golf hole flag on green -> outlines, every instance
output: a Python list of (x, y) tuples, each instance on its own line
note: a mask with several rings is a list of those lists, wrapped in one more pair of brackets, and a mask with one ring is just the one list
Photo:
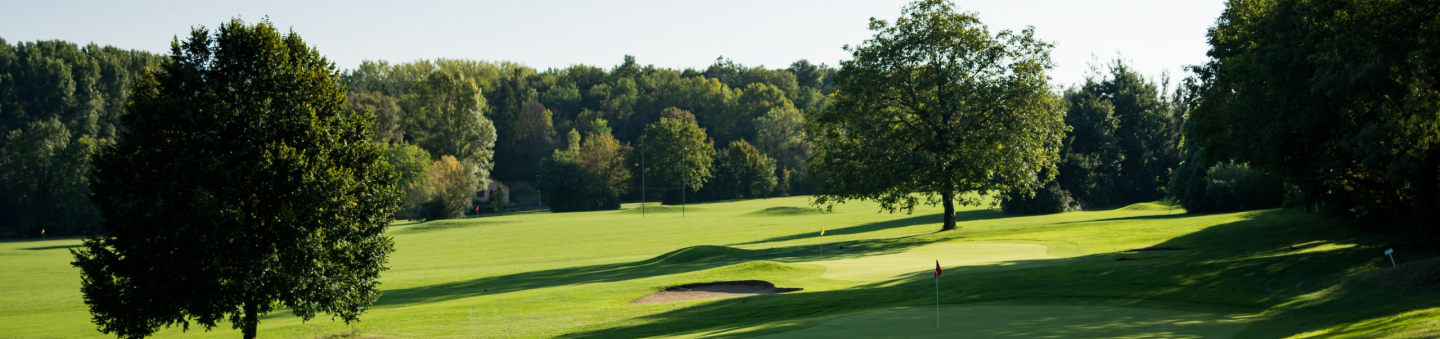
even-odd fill
[(939, 300), (939, 286), (938, 277), (942, 275), (942, 271), (937, 259), (935, 269), (933, 280), (935, 280), (936, 292), (936, 325), (937, 331), (940, 327), (940, 322), (939, 309), (940, 305)]

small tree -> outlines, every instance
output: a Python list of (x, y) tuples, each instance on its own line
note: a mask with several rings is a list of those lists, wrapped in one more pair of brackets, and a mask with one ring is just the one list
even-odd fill
[(715, 177), (707, 187), (715, 193), (715, 198), (724, 199), (749, 198), (762, 197), (771, 193), (777, 184), (775, 173), (776, 161), (766, 156), (747, 142), (743, 140), (732, 141), (726, 149), (717, 156), (715, 163)]
[(471, 175), (472, 171), (454, 157), (447, 155), (434, 162), (426, 173), (426, 179), (433, 187), (431, 196), (427, 204), (427, 219), (446, 219), (463, 217), (465, 212), (472, 206), (472, 197), (475, 193), (478, 186), (473, 176)]
[(629, 192), (631, 171), (628, 165), (628, 158), (632, 148), (628, 145), (622, 144), (607, 131), (602, 133), (592, 133), (584, 139), (577, 159), (582, 167), (592, 179), (592, 184), (597, 185), (596, 189), (617, 197)]
[(170, 61), (137, 81), (116, 144), (104, 148), (95, 160), (91, 198), (104, 216), (104, 235), (85, 240), (82, 249), (73, 252), (82, 277), (81, 291), (100, 330), (124, 338), (148, 337), (164, 325), (188, 328), (193, 321), (208, 330), (226, 319), (247, 338), (255, 338), (261, 316), (283, 306), (304, 320), (322, 311), (351, 323), (380, 296), (378, 277), (394, 244), (383, 233), (397, 207), (396, 173), (386, 162), (385, 149), (372, 141), (374, 118), (366, 111), (347, 110), (345, 90), (333, 65), (294, 33), (281, 35), (268, 20), (250, 27), (235, 18), (212, 34), (203, 28), (193, 30), (188, 40), (172, 42)]
[(504, 202), (506, 195), (503, 189), (498, 187), (497, 188), (490, 198), (491, 208), (498, 214), (503, 214), (504, 208)]
[(911, 211), (922, 201), (944, 205), (942, 230), (955, 229), (954, 204), (980, 204), (980, 196), (966, 193), (1002, 192), (1028, 194), (1053, 178), (1064, 129), (1062, 101), (1051, 91), (1045, 71), (1053, 66), (1048, 55), (1052, 45), (1035, 38), (1032, 27), (1017, 33), (1006, 30), (992, 35), (973, 13), (958, 13), (947, 0), (919, 0), (905, 7), (901, 17), (892, 24), (872, 18), (869, 27), (876, 34), (859, 47), (849, 49), (854, 59), (843, 61), (834, 81), (837, 88), (827, 109), (810, 114), (816, 148), (810, 162), (812, 172), (822, 185), (814, 203), (829, 206), (853, 199), (878, 201), (882, 209)]
[[(714, 156), (713, 141), (708, 138), (704, 130), (696, 125), (692, 114), (687, 111), (670, 108), (663, 115), (659, 121), (648, 126), (642, 138), (647, 175), (660, 186), (683, 189), (692, 192), (698, 191), (712, 176), (710, 170)], [(681, 197), (677, 194), (667, 194), (664, 203), (669, 204), (680, 203)]]
[(433, 162), (429, 153), (413, 144), (393, 144), (389, 146), (388, 155), (389, 162), (396, 170), (399, 175), (398, 187), (402, 190), (401, 208), (398, 216), (409, 219), (421, 218), (424, 214), (423, 206), (432, 197), (434, 188), (426, 176)]
[(628, 192), (630, 175), (627, 158), (631, 151), (629, 146), (621, 144), (611, 135), (603, 120), (597, 120), (592, 125), (592, 133), (582, 141), (577, 131), (572, 130), (569, 134), (569, 149), (556, 151), (542, 161), (539, 186), (546, 196), (553, 197), (549, 200), (552, 212), (559, 212), (619, 209), (619, 195)]

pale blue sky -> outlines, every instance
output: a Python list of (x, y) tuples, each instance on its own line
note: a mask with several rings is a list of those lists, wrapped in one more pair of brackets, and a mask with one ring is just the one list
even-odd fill
[[(364, 60), (407, 61), (440, 57), (515, 61), (541, 69), (581, 63), (609, 67), (619, 63), (625, 54), (635, 55), (640, 63), (672, 68), (705, 68), (721, 54), (743, 64), (782, 68), (799, 58), (832, 65), (848, 57), (841, 46), (863, 42), (870, 34), (865, 28), (869, 17), (893, 20), (906, 0), (839, 1), (642, 1), (408, 1), (400, 2), (354, 1), (315, 2), (305, 1), (19, 1), (0, 1), (0, 36), (10, 42), (55, 39), (164, 52), (173, 36), (186, 34), (193, 25), (213, 27), (235, 15), (252, 23), (267, 15), (277, 26), (292, 28), (341, 68), (352, 68)], [(962, 10), (975, 11), (992, 30), (1036, 27), (1039, 38), (1059, 43), (1052, 56), (1058, 66), (1051, 73), (1058, 85), (1080, 82), (1097, 56), (1102, 61), (1121, 55), (1148, 76), (1157, 78), (1163, 69), (1178, 78), (1184, 66), (1205, 61), (1205, 33), (1224, 7), (1222, 0), (955, 1)]]

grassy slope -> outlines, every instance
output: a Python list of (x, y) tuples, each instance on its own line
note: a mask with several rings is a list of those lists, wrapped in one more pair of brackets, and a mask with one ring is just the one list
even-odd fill
[[(838, 278), (826, 270), (845, 270), (842, 259), (870, 260), (884, 265), (946, 251), (944, 246), (983, 246), (966, 242), (1044, 245), (1048, 251), (998, 263), (946, 268), (946, 278), (963, 280), (964, 284), (944, 285), (945, 304), (1065, 305), (1147, 307), (1245, 316), (1251, 324), (1239, 337), (1335, 336), (1437, 336), (1440, 301), (1435, 282), (1436, 252), (1403, 253), (1401, 270), (1387, 270), (1381, 244), (1400, 241), (1357, 231), (1314, 216), (1283, 210), (1191, 216), (1163, 206), (1144, 204), (1113, 210), (1017, 218), (986, 209), (962, 209), (960, 232), (937, 233), (938, 210), (922, 208), (913, 215), (876, 213), (874, 204), (848, 204), (827, 215), (782, 207), (806, 207), (806, 198), (781, 198), (694, 205), (681, 217), (674, 208), (653, 209), (642, 217), (635, 205), (623, 211), (559, 214), (533, 213), (475, 219), (398, 225), (391, 230), (398, 248), (383, 279), (386, 293), (360, 325), (348, 326), (325, 318), (303, 323), (283, 311), (266, 316), (260, 332), (267, 337), (313, 337), (352, 332), (383, 337), (582, 337), (586, 338), (711, 335), (734, 337), (770, 334), (815, 327), (825, 321), (869, 311), (933, 303), (933, 287), (925, 270), (909, 276), (882, 269)], [(49, 338), (98, 337), (78, 293), (79, 280), (66, 250), (79, 240), (0, 242), (0, 337)], [(726, 279), (764, 279), (783, 287), (805, 287), (802, 293), (734, 299), (638, 305), (626, 304), (665, 286)], [(1147, 247), (1189, 248), (1184, 252), (1125, 254), (1116, 251)], [(192, 331), (186, 336), (233, 337), (239, 334), (223, 327), (211, 332)], [(182, 333), (173, 329), (161, 332), (163, 338)]]

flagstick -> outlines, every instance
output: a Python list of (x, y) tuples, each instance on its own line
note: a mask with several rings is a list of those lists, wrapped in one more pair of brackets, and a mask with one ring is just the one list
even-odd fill
[(936, 289), (936, 312), (937, 330), (941, 329), (940, 328), (939, 301), (939, 288), (938, 290), (939, 285), (938, 274), (935, 279), (936, 285), (935, 283)]

